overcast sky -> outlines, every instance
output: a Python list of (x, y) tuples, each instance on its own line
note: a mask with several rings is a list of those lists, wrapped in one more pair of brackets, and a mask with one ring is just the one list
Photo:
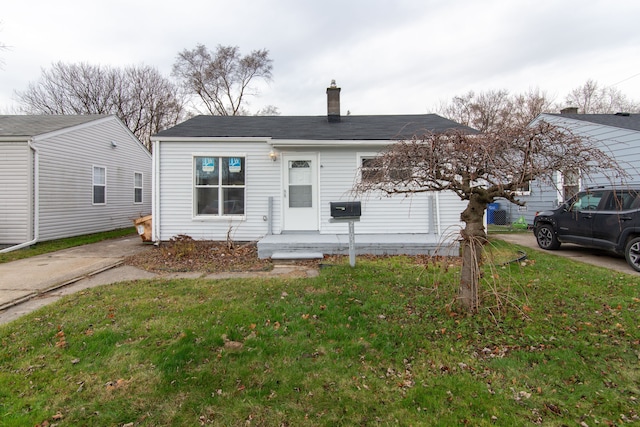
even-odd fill
[(238, 46), (243, 54), (265, 47), (273, 60), (273, 80), (249, 106), (251, 112), (270, 104), (278, 107), (282, 115), (324, 115), (326, 111), (326, 88), (334, 78), (341, 89), (342, 113), (363, 114), (419, 114), (433, 112), (439, 103), (472, 90), (507, 89), (515, 94), (539, 87), (559, 103), (569, 91), (592, 79), (602, 86), (614, 86), (633, 100), (640, 100), (640, 1), (636, 0), (389, 0), (178, 0), (114, 0), (97, 2), (89, 0), (7, 0), (0, 10), (0, 43), (9, 47), (0, 52), (0, 112), (8, 114), (17, 90), (23, 90), (54, 62), (100, 64), (121, 67), (131, 65), (152, 65), (169, 78), (177, 53), (201, 43), (213, 50), (218, 44)]

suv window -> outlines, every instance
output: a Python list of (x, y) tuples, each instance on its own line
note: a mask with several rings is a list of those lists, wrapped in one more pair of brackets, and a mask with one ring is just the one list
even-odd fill
[(596, 210), (603, 196), (603, 192), (595, 192), (593, 193), (588, 193), (578, 194), (573, 202), (572, 202), (570, 210), (572, 211), (589, 210)]
[(602, 205), (602, 210), (607, 211), (622, 211), (626, 210), (637, 209), (640, 205), (640, 195), (633, 191), (621, 190), (617, 190), (611, 192), (606, 202)]

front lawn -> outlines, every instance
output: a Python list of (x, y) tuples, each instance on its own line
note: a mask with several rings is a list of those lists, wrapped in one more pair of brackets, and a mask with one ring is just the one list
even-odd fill
[[(177, 426), (218, 425), (222, 426), (495, 425), (607, 426), (639, 423), (640, 375), (640, 278), (582, 264), (533, 250), (529, 260), (485, 269), (482, 312), (471, 318), (455, 309), (457, 264), (446, 259), (436, 262), (406, 257), (360, 259), (353, 270), (347, 262), (323, 268), (319, 277), (306, 279), (162, 280), (128, 282), (82, 291), (0, 328), (0, 425)], [(520, 248), (496, 241), (493, 259), (508, 258)]]

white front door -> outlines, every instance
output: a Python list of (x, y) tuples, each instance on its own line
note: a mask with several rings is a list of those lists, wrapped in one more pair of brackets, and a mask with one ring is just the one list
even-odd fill
[(283, 212), (284, 224), (283, 231), (318, 231), (318, 180), (317, 165), (318, 157), (316, 153), (300, 153), (283, 155), (284, 173), (284, 185), (283, 192), (284, 208)]

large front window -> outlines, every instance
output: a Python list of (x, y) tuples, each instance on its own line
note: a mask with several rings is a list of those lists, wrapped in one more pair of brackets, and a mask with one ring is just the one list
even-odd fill
[(194, 157), (195, 179), (195, 215), (219, 216), (238, 215), (244, 215), (245, 195), (245, 157)]

